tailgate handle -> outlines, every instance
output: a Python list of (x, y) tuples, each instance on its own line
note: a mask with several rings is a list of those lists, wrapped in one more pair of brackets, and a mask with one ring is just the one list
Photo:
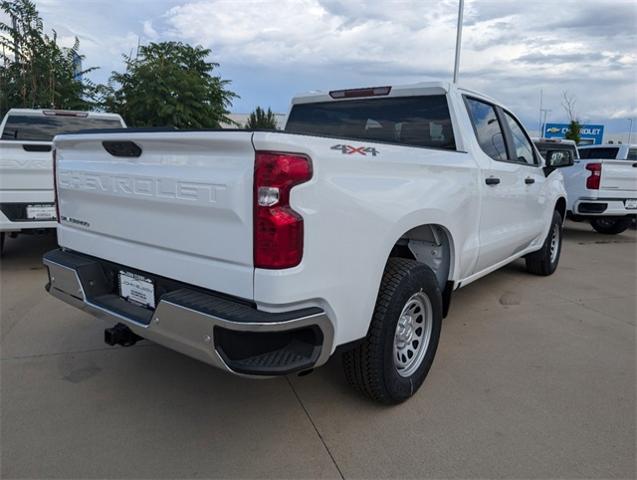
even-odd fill
[(142, 153), (141, 147), (135, 143), (131, 141), (103, 141), (102, 144), (105, 150), (112, 155), (118, 157), (140, 157)]
[(23, 149), (28, 152), (48, 152), (52, 149), (51, 145), (33, 144), (23, 144)]
[(632, 166), (633, 167), (637, 168), (637, 163), (633, 163)]

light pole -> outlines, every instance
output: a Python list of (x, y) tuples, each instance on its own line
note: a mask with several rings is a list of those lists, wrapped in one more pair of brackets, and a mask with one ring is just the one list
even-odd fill
[(457, 27), (457, 33), (455, 55), (455, 59), (453, 77), (453, 83), (457, 83), (459, 67), (462, 32), (463, 14), (464, 0), (459, 0), (458, 20)]
[(543, 114), (542, 131), (541, 130), (540, 135), (541, 139), (544, 135), (544, 132), (546, 124), (547, 116), (551, 111), (551, 109), (541, 109), (541, 111)]
[(15, 36), (14, 37), (14, 64), (19, 64), (19, 51), (20, 47), (18, 37), (19, 34), (18, 29), (17, 18), (13, 15), (11, 15), (12, 24)]
[(630, 146), (631, 142), (632, 133), (633, 125), (633, 119), (631, 118), (629, 119), (630, 123), (628, 139), (628, 142), (627, 142)]
[(540, 95), (539, 116), (539, 121), (538, 125), (539, 133), (539, 137), (541, 138), (543, 137), (542, 124), (542, 120), (543, 100), (543, 90), (541, 87), (540, 91)]

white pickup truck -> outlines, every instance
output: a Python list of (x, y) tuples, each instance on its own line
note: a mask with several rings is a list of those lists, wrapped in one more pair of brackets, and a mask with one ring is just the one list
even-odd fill
[(571, 166), (562, 169), (568, 196), (568, 214), (571, 219), (578, 221), (589, 221), (595, 230), (604, 234), (618, 234), (628, 229), (637, 214), (637, 145), (607, 144), (579, 147), (579, 158), (576, 158)]
[(306, 371), (323, 364), (340, 347), (348, 381), (373, 399), (386, 403), (402, 402), (417, 391), (431, 367), (452, 291), (524, 256), (530, 273), (549, 276), (556, 269), (561, 251), (561, 228), (566, 209), (566, 196), (560, 171), (546, 166), (518, 120), (509, 110), (487, 97), (444, 83), (342, 90), (294, 98), (284, 131), (118, 131), (57, 136), (55, 142), (60, 223), (58, 233), (60, 248), (43, 256), (49, 275), (48, 292), (115, 325), (104, 332), (107, 343), (129, 345), (143, 337), (233, 373), (251, 376), (273, 376)]
[(54, 202), (53, 179), (51, 151), (52, 139), (57, 133), (96, 128), (120, 128), (125, 126), (122, 119), (119, 115), (104, 113), (94, 113), (62, 110), (22, 109), (10, 109), (0, 124), (0, 254), (2, 253), (6, 234), (16, 235), (20, 232), (31, 232), (54, 228), (57, 226)]

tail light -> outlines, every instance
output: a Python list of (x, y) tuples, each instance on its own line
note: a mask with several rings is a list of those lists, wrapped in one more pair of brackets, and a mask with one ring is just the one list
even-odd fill
[(254, 185), (254, 262), (255, 268), (278, 269), (290, 268), (299, 264), (303, 254), (303, 218), (290, 207), (290, 192), (293, 187), (312, 179), (312, 166), (310, 158), (300, 154), (257, 151), (255, 160)]
[(57, 221), (59, 224), (60, 220), (59, 201), (58, 197), (57, 178), (57, 155), (56, 150), (54, 147), (52, 150), (53, 176), (53, 184), (54, 196), (55, 208)]
[(593, 189), (598, 190), (600, 186), (602, 165), (601, 163), (590, 163), (585, 166), (586, 170), (591, 171), (590, 176), (586, 180), (586, 189)]

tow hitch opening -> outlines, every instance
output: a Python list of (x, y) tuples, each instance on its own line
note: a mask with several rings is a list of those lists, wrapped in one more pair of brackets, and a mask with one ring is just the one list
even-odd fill
[(137, 335), (126, 326), (120, 323), (119, 323), (114, 326), (104, 330), (104, 337), (105, 343), (111, 346), (119, 345), (127, 347), (135, 345), (139, 341), (143, 339), (143, 338)]

